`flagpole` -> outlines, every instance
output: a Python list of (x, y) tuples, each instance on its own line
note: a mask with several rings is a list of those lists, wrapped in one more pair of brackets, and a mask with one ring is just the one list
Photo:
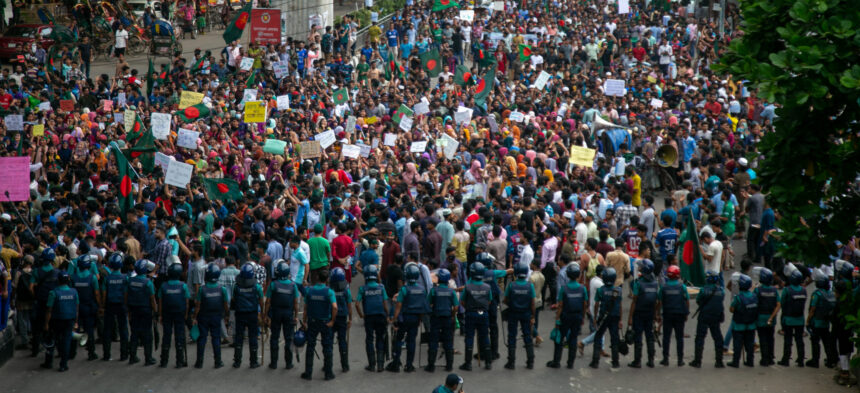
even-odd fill
[(136, 171), (134, 167), (131, 165), (131, 161), (127, 158), (115, 142), (111, 142), (109, 146), (115, 150), (114, 154), (119, 154), (123, 156), (126, 160), (126, 162), (128, 166), (137, 178), (142, 178)]

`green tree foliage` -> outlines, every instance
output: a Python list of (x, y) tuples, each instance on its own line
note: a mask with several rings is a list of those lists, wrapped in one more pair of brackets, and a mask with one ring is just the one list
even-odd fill
[(787, 258), (817, 265), (828, 262), (827, 256), (835, 253), (834, 241), (848, 239), (857, 230), (860, 211), (860, 197), (852, 187), (860, 167), (860, 141), (858, 137), (860, 109), (860, 11), (855, 0), (745, 0), (740, 2), (743, 19), (743, 36), (734, 40), (717, 69), (750, 81), (762, 99), (783, 105), (776, 112), (779, 117), (774, 122), (775, 132), (768, 133), (757, 147), (763, 158), (759, 170), (759, 181), (769, 196), (770, 204), (782, 214), (777, 224), (784, 232), (779, 239), (786, 246), (779, 251)]

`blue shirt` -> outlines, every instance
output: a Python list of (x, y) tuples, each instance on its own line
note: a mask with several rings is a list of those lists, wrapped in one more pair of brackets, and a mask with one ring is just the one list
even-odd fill
[(388, 46), (391, 47), (396, 47), (398, 44), (398, 33), (395, 29), (391, 29), (386, 32), (386, 36), (388, 40)]
[(661, 258), (665, 261), (668, 255), (675, 255), (675, 248), (678, 238), (677, 232), (672, 228), (664, 228), (658, 232), (656, 239), (659, 251)]
[(305, 61), (307, 56), (307, 51), (306, 49), (302, 49), (298, 51), (297, 52), (297, 68), (300, 69), (304, 69), (305, 65)]

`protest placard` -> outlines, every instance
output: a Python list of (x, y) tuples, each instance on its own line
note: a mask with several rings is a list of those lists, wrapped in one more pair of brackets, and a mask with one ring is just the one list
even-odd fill
[(357, 143), (356, 145), (360, 147), (361, 151), (360, 156), (365, 158), (369, 158), (372, 148), (370, 145), (368, 145), (361, 143)]
[(43, 136), (45, 131), (45, 127), (44, 124), (37, 124), (32, 126), (32, 134), (34, 137)]
[(662, 99), (652, 98), (650, 102), (650, 105), (656, 109), (662, 109), (663, 103)]
[(245, 71), (250, 71), (253, 66), (254, 61), (254, 57), (243, 57), (240, 63), (240, 70)]
[(262, 123), (266, 121), (266, 105), (265, 101), (250, 101), (245, 103), (244, 112), (244, 117), (243, 119), (245, 123)]
[(410, 117), (404, 117), (400, 119), (399, 128), (403, 130), (404, 131), (408, 132), (411, 130), (413, 123), (413, 119)]
[(41, 102), (40, 104), (39, 102), (38, 109), (41, 111), (48, 111), (52, 110), (51, 103), (49, 102)]
[(73, 112), (75, 109), (75, 102), (72, 100), (60, 100), (60, 109), (65, 112)]
[(321, 149), (325, 149), (332, 145), (336, 142), (336, 136), (333, 130), (329, 130), (315, 135), (314, 139), (320, 142)]
[(593, 167), (593, 163), (596, 152), (596, 150), (583, 147), (579, 146), (570, 146), (570, 162), (576, 165), (589, 168)]
[(347, 122), (346, 125), (345, 130), (347, 133), (351, 133), (355, 132), (355, 127), (357, 119), (353, 116), (348, 116)]
[(192, 175), (194, 166), (180, 161), (171, 160), (165, 175), (165, 183), (177, 187), (185, 189), (189, 183)]
[(117, 123), (124, 123), (124, 114), (123, 112), (113, 113), (114, 122)]
[(154, 164), (162, 168), (163, 173), (166, 173), (170, 162), (173, 158), (160, 152), (156, 152), (154, 158)]
[(3, 169), (0, 173), (0, 198), (4, 201), (11, 201), (15, 202), (22, 201), (28, 201), (30, 197), (30, 191), (29, 187), (30, 181), (30, 158), (26, 155), (23, 157), (0, 157), (0, 165)]
[(152, 113), (151, 118), (151, 127), (153, 136), (157, 139), (162, 140), (166, 140), (170, 132), (171, 120), (171, 115), (166, 113)]
[(495, 134), (499, 132), (498, 124), (497, 123), (494, 115), (490, 114), (487, 118), (488, 122), (490, 126), (491, 132)]
[(607, 79), (604, 85), (604, 94), (608, 96), (614, 96), (623, 97), (626, 93), (625, 84), (625, 80), (613, 79)]
[(618, 0), (618, 13), (621, 14), (628, 14), (630, 13), (629, 0)]
[(474, 10), (460, 10), (459, 12), (459, 16), (460, 20), (468, 22), (472, 22), (474, 19)]
[(467, 123), (471, 120), (473, 111), (471, 108), (467, 108), (462, 106), (460, 106), (454, 116), (454, 119), (457, 124)]
[(389, 146), (395, 146), (397, 138), (397, 135), (392, 133), (385, 133), (384, 136), (384, 145)]
[(512, 122), (521, 122), (524, 120), (524, 116), (523, 112), (515, 111), (510, 113), (509, 118)]
[(277, 62), (273, 64), (273, 68), (275, 76), (279, 80), (289, 75), (289, 64), (287, 63)]
[(199, 138), (199, 132), (194, 131), (182, 128), (180, 128), (179, 131), (176, 145), (183, 147), (191, 149), (197, 149), (197, 141)]
[(446, 134), (442, 134), (442, 139), (445, 140), (445, 145), (443, 151), (443, 153), (447, 159), (452, 159), (456, 153), (459, 146), (459, 142), (455, 139)]
[(545, 87), (551, 76), (550, 74), (545, 71), (541, 71), (541, 72), (536, 79), (534, 84), (535, 88), (539, 90), (543, 90)]
[(413, 141), (411, 144), (410, 148), (410, 152), (413, 153), (423, 153), (426, 149), (427, 143), (429, 142), (425, 141)]
[(266, 153), (276, 154), (280, 155), (284, 155), (287, 144), (286, 141), (275, 139), (266, 139), (264, 144), (263, 151)]
[(190, 106), (198, 104), (202, 102), (204, 98), (204, 94), (195, 92), (187, 91), (183, 90), (180, 95), (179, 109), (184, 109)]
[(257, 89), (245, 89), (243, 92), (243, 97), (242, 101), (243, 103), (251, 101), (255, 101), (257, 98), (258, 93)]
[(419, 116), (430, 112), (429, 107), (429, 103), (425, 102), (420, 102), (414, 106), (414, 114)]
[(6, 115), (4, 119), (5, 124), (7, 130), (14, 131), (23, 131), (23, 115), (12, 114), (14, 115)]
[(321, 149), (319, 141), (305, 141), (300, 143), (300, 153), (302, 159), (319, 158), (321, 155)]
[(132, 110), (125, 110), (123, 119), (125, 132), (126, 131), (127, 132), (131, 131), (132, 127), (133, 126), (136, 119), (136, 112)]
[(361, 149), (358, 145), (347, 144), (342, 146), (342, 153), (343, 157), (348, 158), (356, 158), (360, 157)]
[(277, 97), (277, 109), (280, 110), (286, 110), (290, 108), (290, 100), (289, 95), (283, 95)]

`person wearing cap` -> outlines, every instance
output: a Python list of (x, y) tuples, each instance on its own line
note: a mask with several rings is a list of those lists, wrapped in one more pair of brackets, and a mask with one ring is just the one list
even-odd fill
[(456, 374), (452, 373), (447, 376), (444, 384), (439, 386), (433, 390), (433, 393), (464, 393), (463, 386), (463, 379)]

